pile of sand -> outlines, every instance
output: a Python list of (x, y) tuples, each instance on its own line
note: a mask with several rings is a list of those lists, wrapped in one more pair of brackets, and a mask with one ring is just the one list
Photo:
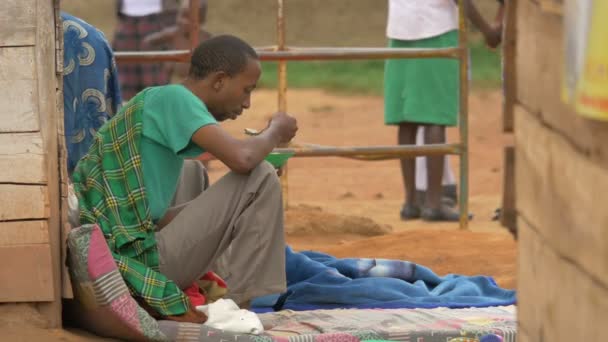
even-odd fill
[(392, 227), (388, 225), (381, 225), (369, 218), (358, 216), (341, 215), (325, 212), (322, 208), (318, 207), (300, 204), (296, 206), (290, 206), (286, 213), (285, 230), (287, 234), (294, 235), (300, 235), (337, 234), (352, 234), (364, 236), (372, 236), (383, 235), (392, 232)]

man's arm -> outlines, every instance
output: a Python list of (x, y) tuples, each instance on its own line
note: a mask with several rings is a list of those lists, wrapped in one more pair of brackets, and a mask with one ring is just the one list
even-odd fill
[[(491, 31), (491, 27), (479, 12), (474, 4), (472, 0), (464, 0), (465, 12), (467, 16), (471, 21), (476, 28), (477, 28), (485, 35)], [(459, 0), (455, 0), (456, 4)]]
[(495, 48), (501, 43), (503, 34), (504, 23), (505, 11), (505, 7), (504, 0), (499, 0), (500, 5), (495, 16), (494, 23), (492, 27), (492, 34), (490, 37), (486, 37), (486, 42), (491, 48)]
[(213, 155), (225, 164), (233, 171), (239, 173), (247, 173), (254, 169), (272, 150), (280, 144), (289, 142), (294, 137), (297, 130), (297, 123), (295, 119), (283, 113), (276, 113), (272, 118), (268, 126), (263, 132), (258, 135), (244, 139), (236, 139), (218, 125), (209, 125), (201, 128), (193, 134), (192, 141), (200, 147)]
[[(464, 0), (465, 12), (467, 16), (471, 21), (476, 28), (480, 30), (483, 35), (486, 42), (490, 47), (496, 47), (500, 43), (501, 37), (501, 31), (494, 28), (485, 20), (478, 10), (474, 4), (472, 0)], [(458, 3), (458, 0), (453, 0), (457, 3)]]
[(175, 38), (177, 34), (180, 34), (178, 26), (170, 26), (160, 31), (149, 34), (145, 36), (142, 42), (146, 47), (152, 47), (166, 45), (170, 45)]

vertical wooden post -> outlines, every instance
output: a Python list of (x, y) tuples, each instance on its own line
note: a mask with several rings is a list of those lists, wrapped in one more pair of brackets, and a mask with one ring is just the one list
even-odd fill
[(469, 163), (468, 136), (468, 63), (467, 26), (465, 6), (465, 1), (459, 1), (459, 33), (458, 31), (460, 55), (459, 58), (459, 73), (460, 83), (459, 96), (459, 120), (458, 125), (460, 133), (460, 181), (459, 198), (460, 220), (460, 229), (468, 229), (468, 184)]
[[(278, 62), (278, 110), (282, 112), (287, 112), (287, 107), (286, 93), (287, 91), (287, 62), (283, 60)], [(277, 5), (277, 48), (279, 52), (285, 50), (285, 30), (284, 7), (284, 0), (278, 0)], [(281, 178), (282, 189), (283, 193), (283, 202), (284, 210), (288, 210), (289, 201), (288, 198), (288, 162), (283, 167)]]
[(35, 58), (38, 69), (37, 75), (38, 79), (37, 87), (38, 97), (38, 113), (45, 154), (48, 194), (45, 205), (49, 213), (48, 224), (49, 241), (51, 249), (51, 259), (53, 283), (53, 300), (40, 306), (41, 313), (45, 316), (51, 329), (61, 327), (61, 234), (60, 182), (58, 142), (59, 138), (58, 131), (58, 113), (56, 103), (57, 90), (56, 59), (56, 38), (55, 23), (57, 19), (55, 9), (59, 1), (49, 0), (38, 0), (36, 4), (36, 49)]

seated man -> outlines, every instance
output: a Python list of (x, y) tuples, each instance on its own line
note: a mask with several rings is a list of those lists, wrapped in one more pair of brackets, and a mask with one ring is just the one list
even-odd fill
[[(81, 223), (97, 223), (102, 230), (119, 269), (133, 296), (150, 311), (165, 319), (197, 323), (205, 322), (206, 317), (193, 308), (188, 298), (182, 291), (221, 261), (229, 288), (228, 297), (241, 304), (254, 297), (285, 291), (285, 263), (281, 190), (275, 169), (263, 160), (277, 145), (291, 141), (297, 130), (296, 120), (284, 113), (275, 113), (262, 134), (242, 140), (235, 139), (216, 123), (229, 119), (235, 119), (250, 106), (250, 97), (261, 74), (260, 63), (256, 53), (248, 44), (233, 36), (218, 36), (202, 43), (194, 50), (188, 78), (181, 83), (145, 89), (128, 102), (118, 114), (100, 129), (90, 150), (79, 162), (73, 174), (74, 187), (78, 197)], [(185, 205), (169, 208), (177, 188), (187, 187), (191, 177), (180, 177), (185, 158), (196, 157), (205, 151), (209, 151), (232, 170), (215, 184)]]

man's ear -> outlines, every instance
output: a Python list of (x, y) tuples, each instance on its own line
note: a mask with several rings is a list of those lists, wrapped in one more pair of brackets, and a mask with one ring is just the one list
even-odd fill
[(225, 84), (227, 78), (227, 74), (223, 71), (216, 71), (218, 72), (214, 72), (210, 75), (211, 77), (211, 85), (214, 91), (219, 91), (222, 89)]

